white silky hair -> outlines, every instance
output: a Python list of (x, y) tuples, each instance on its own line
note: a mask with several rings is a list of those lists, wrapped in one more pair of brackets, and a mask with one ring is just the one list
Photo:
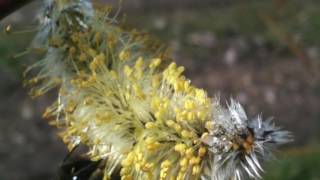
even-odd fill
[[(261, 115), (249, 120), (241, 104), (232, 99), (231, 99), (226, 109), (219, 105), (219, 100), (215, 99), (213, 105), (216, 110), (213, 114), (213, 121), (214, 125), (210, 132), (209, 138), (205, 141), (208, 145), (212, 154), (211, 163), (211, 174), (208, 176), (203, 176), (202, 179), (215, 180), (226, 180), (231, 179), (236, 180), (249, 179), (262, 179), (261, 173), (264, 172), (260, 162), (270, 157), (272, 148), (277, 145), (280, 145), (292, 141), (292, 136), (290, 132), (282, 130), (273, 123), (272, 118), (269, 118), (263, 122)], [(253, 135), (253, 141), (251, 153), (245, 153), (240, 150), (236, 150), (232, 149), (232, 145), (235, 139), (243, 134), (245, 135), (249, 133), (249, 130)]]

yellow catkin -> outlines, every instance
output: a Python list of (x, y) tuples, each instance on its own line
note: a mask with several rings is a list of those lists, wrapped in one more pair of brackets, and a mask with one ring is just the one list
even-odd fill
[(119, 55), (119, 59), (122, 61), (128, 60), (130, 57), (130, 52), (125, 50), (124, 50), (122, 51), (121, 51)]
[[(80, 9), (81, 17), (76, 13), (68, 14), (73, 7), (66, 8), (64, 13), (60, 12), (64, 4), (70, 1), (57, 1), (58, 8), (53, 5), (52, 9), (57, 15), (56, 30), (52, 31), (46, 41), (44, 48), (50, 55), (37, 68), (46, 67), (35, 77), (26, 81), (26, 84), (36, 84), (32, 91), (32, 95), (37, 96), (41, 95), (53, 88), (60, 88), (59, 97), (56, 103), (46, 110), (43, 116), (47, 118), (56, 119), (55, 123), (61, 131), (60, 136), (70, 149), (80, 143), (86, 145), (89, 150), (88, 155), (93, 161), (107, 158), (104, 178), (108, 179), (114, 167), (121, 167), (120, 175), (122, 180), (145, 179), (170, 179), (184, 179), (193, 175), (198, 175), (200, 171), (198, 166), (206, 153), (206, 149), (202, 145), (202, 139), (198, 137), (212, 127), (210, 123), (210, 100), (207, 96), (206, 92), (193, 86), (190, 80), (183, 76), (185, 68), (173, 62), (161, 45), (148, 36), (134, 30), (128, 30), (106, 17), (109, 12), (98, 12), (88, 15), (89, 22), (81, 15), (90, 12)], [(67, 23), (61, 14), (71, 16)], [(58, 54), (51, 54), (52, 49), (56, 49)], [(57, 68), (51, 66), (55, 65), (56, 60)], [(61, 32), (65, 33), (62, 37)]]

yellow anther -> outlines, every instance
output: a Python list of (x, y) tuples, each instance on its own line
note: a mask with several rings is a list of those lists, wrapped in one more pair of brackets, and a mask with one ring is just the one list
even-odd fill
[(209, 136), (208, 132), (206, 132), (201, 135), (201, 139), (205, 139)]
[(191, 121), (195, 120), (196, 118), (196, 114), (193, 112), (188, 112), (187, 117), (188, 120)]
[(152, 163), (147, 163), (143, 165), (142, 170), (147, 172), (148, 171), (149, 171), (153, 168), (154, 164)]
[(197, 99), (198, 98), (205, 98), (206, 96), (206, 92), (202, 89), (196, 89), (195, 91)]
[(168, 69), (170, 70), (174, 70), (176, 67), (176, 63), (172, 62), (169, 66)]
[(133, 71), (134, 70), (127, 65), (125, 65), (124, 70), (125, 75), (128, 77), (130, 77)]
[(176, 92), (177, 91), (183, 91), (184, 89), (183, 90), (184, 86), (184, 82), (182, 80), (178, 80), (176, 81), (175, 81), (173, 85)]
[(180, 132), (182, 128), (179, 124), (175, 124), (174, 127), (174, 129), (178, 132)]
[(180, 143), (181, 144), (176, 144), (174, 148), (175, 150), (176, 151), (180, 153), (180, 154), (184, 154), (186, 150), (186, 147), (188, 147), (184, 144)]
[(198, 175), (201, 171), (201, 169), (199, 165), (197, 165), (193, 167), (192, 170), (192, 175)]
[(141, 163), (136, 163), (135, 166), (136, 171), (140, 171), (141, 169)]
[(155, 141), (154, 137), (147, 137), (145, 141), (147, 143), (145, 144), (150, 144), (155, 142)]
[(142, 161), (143, 159), (143, 154), (142, 153), (138, 153), (137, 156), (138, 161)]
[(198, 157), (193, 156), (190, 160), (189, 164), (190, 163), (192, 165), (196, 165), (200, 163), (201, 159)]
[(156, 89), (160, 86), (161, 80), (160, 82), (161, 77), (159, 76), (154, 76), (152, 79), (152, 86), (155, 90)]
[(167, 175), (167, 172), (165, 171), (161, 171), (160, 173), (160, 177), (161, 179), (165, 179)]
[(121, 180), (132, 180), (133, 179), (132, 176), (128, 175), (124, 175), (126, 176), (123, 176), (122, 175)]
[(146, 128), (149, 129), (155, 128), (155, 123), (151, 122), (147, 122), (145, 125)]
[(189, 91), (190, 86), (190, 82), (189, 81), (185, 81), (184, 84), (184, 89), (185, 91)]
[(186, 157), (190, 158), (193, 157), (194, 150), (192, 148), (188, 148), (186, 151)]
[(185, 109), (191, 110), (195, 108), (196, 106), (194, 102), (190, 100), (186, 100), (184, 104)]
[(171, 161), (167, 160), (163, 161), (161, 164), (161, 168), (167, 168), (171, 167), (172, 164)]
[(201, 146), (198, 151), (198, 156), (201, 158), (205, 156), (206, 152), (207, 151), (205, 147)]
[(42, 116), (44, 118), (49, 118), (51, 116), (52, 110), (50, 108), (46, 108), (46, 109)]
[(181, 135), (183, 138), (189, 138), (193, 135), (188, 131), (186, 130), (182, 130)]
[(156, 58), (152, 59), (150, 64), (149, 67), (151, 69), (153, 69), (159, 66), (161, 62), (161, 59), (159, 58)]
[(39, 82), (39, 78), (37, 77), (30, 79), (29, 82), (30, 84), (34, 84)]
[(168, 98), (163, 98), (161, 106), (163, 109), (167, 109), (169, 106), (170, 102)]
[(153, 110), (157, 110), (160, 106), (161, 102), (159, 98), (158, 97), (154, 97), (151, 102), (151, 107)]
[(149, 151), (153, 151), (159, 148), (160, 144), (161, 143), (154, 141), (156, 142), (151, 143), (147, 145), (147, 148)]
[(130, 170), (129, 168), (123, 167), (123, 164), (120, 172), (121, 175), (125, 175), (129, 174)]
[(144, 77), (144, 73), (142, 69), (138, 69), (140, 70), (136, 70), (134, 74), (134, 77), (137, 79), (142, 79), (140, 78)]
[(186, 119), (186, 116), (187, 112), (185, 111), (177, 110), (176, 113), (176, 120), (178, 121), (182, 121)]
[(143, 66), (144, 62), (142, 57), (139, 57), (136, 62), (135, 65), (135, 69), (137, 70), (141, 70)]
[[(148, 171), (150, 171), (155, 168), (154, 167), (155, 166), (154, 163), (144, 163), (144, 168), (147, 168), (148, 169)], [(149, 174), (150, 175), (150, 174)], [(151, 174), (152, 175), (152, 174)], [(150, 176), (149, 177), (150, 177)]]
[(126, 160), (131, 164), (133, 162), (134, 158), (134, 154), (131, 152), (127, 155)]
[(182, 66), (181, 66), (177, 68), (177, 73), (180, 74), (183, 72), (184, 72), (185, 68)]
[(130, 57), (130, 52), (128, 51), (122, 50), (124, 51), (121, 51), (119, 55), (119, 59), (122, 61), (128, 60)]
[(201, 120), (203, 121), (206, 120), (207, 113), (204, 111), (198, 111), (197, 113), (197, 117)]
[(184, 173), (179, 173), (176, 179), (177, 180), (184, 180)]
[(154, 114), (156, 119), (159, 120), (161, 120), (164, 114), (164, 111), (161, 109), (159, 110)]
[(113, 130), (116, 131), (120, 130), (121, 129), (121, 125), (115, 125)]
[(184, 159), (180, 160), (180, 166), (182, 167), (186, 167), (188, 164), (188, 159), (186, 158), (182, 158)]
[(134, 92), (136, 93), (137, 97), (144, 98), (145, 96), (143, 91), (138, 84), (134, 83), (132, 87), (133, 87)]
[(207, 121), (205, 124), (205, 128), (208, 129), (212, 129), (213, 127), (213, 122), (211, 121)]
[(132, 162), (131, 163), (128, 159), (124, 159), (123, 161), (122, 159), (121, 165), (124, 167), (129, 167), (130, 166)]
[(165, 122), (168, 127), (173, 127), (175, 124), (176, 123), (172, 120), (168, 120)]

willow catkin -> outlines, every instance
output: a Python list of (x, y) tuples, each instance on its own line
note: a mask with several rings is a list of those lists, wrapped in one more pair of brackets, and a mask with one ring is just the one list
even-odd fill
[(204, 90), (192, 86), (189, 80), (183, 75), (184, 67), (176, 65), (161, 45), (147, 35), (134, 30), (124, 29), (110, 13), (110, 9), (93, 10), (91, 1), (85, 0), (48, 0), (45, 5), (40, 16), (40, 25), (38, 34), (34, 40), (33, 47), (42, 49), (45, 53), (42, 59), (26, 70), (26, 76), (37, 72), (35, 76), (24, 83), (32, 85), (31, 96), (40, 96), (55, 87), (59, 88), (59, 95), (56, 102), (46, 109), (44, 117), (52, 119), (51, 123), (56, 125), (60, 132), (60, 136), (70, 149), (81, 143), (89, 148), (88, 155), (92, 160), (106, 160), (104, 176), (107, 180), (116, 168), (121, 168), (121, 179), (159, 179), (163, 180), (168, 179), (210, 179), (214, 180), (233, 179), (259, 178), (262, 170), (260, 160), (267, 158), (271, 148), (276, 145), (288, 142), (291, 138), (290, 133), (281, 130), (273, 124), (271, 120), (262, 121), (261, 116), (249, 120), (240, 104), (232, 100), (227, 107), (222, 107), (218, 98), (209, 98)]

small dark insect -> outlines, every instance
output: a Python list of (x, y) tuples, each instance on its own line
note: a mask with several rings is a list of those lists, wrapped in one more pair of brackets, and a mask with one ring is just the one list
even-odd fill
[(83, 155), (79, 155), (79, 154), (75, 152), (78, 147), (77, 145), (65, 158), (59, 168), (57, 176), (55, 179), (58, 180), (102, 180), (103, 176), (103, 160), (96, 161), (92, 161), (87, 157)]
[[(102, 180), (104, 175), (103, 173), (105, 162), (106, 161), (102, 159), (98, 161), (94, 161), (90, 160), (90, 158), (76, 151), (80, 151), (81, 147), (77, 146), (72, 149), (64, 159), (58, 170), (55, 180)], [(111, 179), (114, 180), (120, 180), (119, 171), (117, 171), (112, 175)]]
[(250, 128), (246, 133), (242, 134), (241, 134), (237, 137), (236, 142), (233, 143), (233, 148), (236, 150), (241, 150), (242, 152), (246, 154), (250, 154), (253, 148), (254, 139), (254, 135), (252, 130)]

